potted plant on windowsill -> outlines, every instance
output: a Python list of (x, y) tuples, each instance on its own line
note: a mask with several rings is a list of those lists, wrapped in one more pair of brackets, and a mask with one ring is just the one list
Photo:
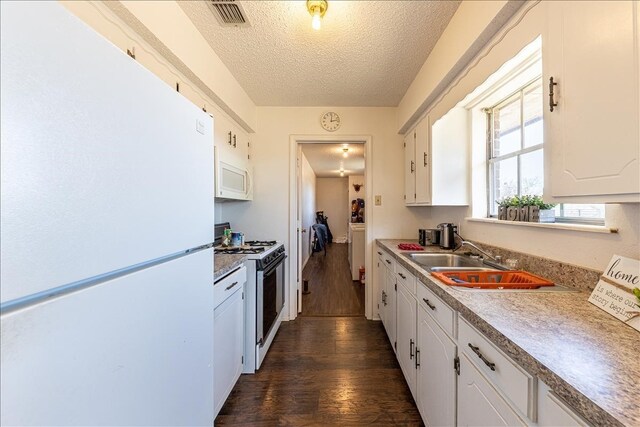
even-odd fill
[(499, 201), (497, 201), (499, 209), (498, 212), (498, 219), (503, 220), (549, 223), (555, 222), (555, 215), (554, 204), (548, 204), (543, 201), (541, 196), (535, 195), (526, 195), (518, 196), (506, 197)]

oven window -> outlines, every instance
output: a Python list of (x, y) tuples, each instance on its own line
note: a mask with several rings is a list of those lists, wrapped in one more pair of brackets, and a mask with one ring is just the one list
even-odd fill
[(264, 276), (263, 287), (263, 316), (262, 323), (263, 339), (269, 334), (270, 329), (278, 315), (277, 311), (278, 283), (278, 276), (277, 271), (280, 269), (278, 268), (272, 270), (269, 274)]

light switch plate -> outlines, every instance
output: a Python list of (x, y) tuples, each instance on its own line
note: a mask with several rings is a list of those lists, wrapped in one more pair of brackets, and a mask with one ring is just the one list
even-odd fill
[(382, 196), (380, 195), (375, 195), (375, 205), (377, 206), (381, 206), (382, 204)]

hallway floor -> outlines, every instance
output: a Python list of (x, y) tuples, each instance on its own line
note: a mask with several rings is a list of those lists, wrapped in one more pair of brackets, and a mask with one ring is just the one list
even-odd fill
[(295, 321), (283, 322), (259, 372), (254, 375), (242, 375), (215, 421), (215, 425), (288, 426), (328, 426), (332, 425), (351, 426), (369, 425), (388, 426), (419, 426), (423, 424), (381, 322), (352, 317), (300, 317)]
[(348, 244), (331, 243), (327, 247), (327, 254), (319, 252), (310, 257), (303, 271), (302, 278), (309, 281), (310, 294), (302, 294), (302, 316), (365, 316), (365, 286), (356, 281), (352, 281), (348, 258)]

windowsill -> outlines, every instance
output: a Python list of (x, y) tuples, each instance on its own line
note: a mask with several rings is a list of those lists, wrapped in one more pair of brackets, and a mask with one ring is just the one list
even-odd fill
[(524, 222), (516, 221), (500, 220), (493, 218), (475, 218), (469, 217), (465, 220), (472, 222), (478, 222), (495, 224), (509, 226), (543, 228), (564, 230), (597, 233), (604, 233), (608, 234), (613, 233), (618, 233), (618, 229), (601, 226), (580, 224), (560, 223), (544, 223)]

